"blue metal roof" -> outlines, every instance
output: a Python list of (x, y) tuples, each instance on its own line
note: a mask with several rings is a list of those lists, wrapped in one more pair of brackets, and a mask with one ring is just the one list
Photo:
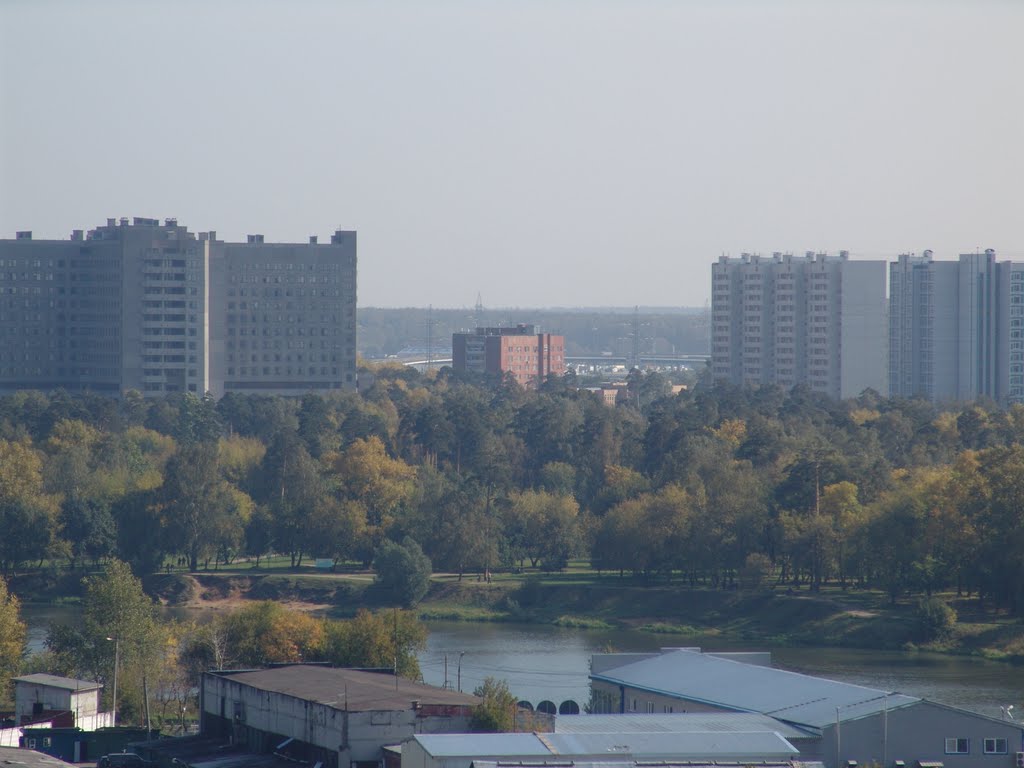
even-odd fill
[(813, 735), (808, 731), (760, 713), (732, 712), (701, 712), (697, 713), (642, 714), (638, 713), (562, 715), (555, 717), (554, 728), (556, 733), (712, 732), (751, 732), (760, 731), (777, 732), (786, 739), (804, 738)]
[(839, 720), (849, 720), (918, 703), (919, 698), (714, 656), (690, 650), (679, 650), (591, 675), (593, 679), (743, 712), (754, 712), (799, 725), (822, 728), (836, 721), (838, 711)]

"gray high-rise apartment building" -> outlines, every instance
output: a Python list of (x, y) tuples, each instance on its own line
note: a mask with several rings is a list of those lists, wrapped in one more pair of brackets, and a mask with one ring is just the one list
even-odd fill
[(737, 258), (722, 257), (712, 265), (712, 376), (736, 384), (793, 386), (804, 383), (813, 390), (837, 398), (853, 397), (870, 388), (887, 393), (885, 261), (851, 261), (845, 251), (836, 256), (810, 252), (802, 257), (778, 253), (769, 258), (747, 253)]
[(0, 240), (0, 390), (61, 388), (117, 395), (133, 388), (150, 397), (175, 392), (293, 394), (355, 387), (356, 232), (336, 231), (329, 243), (265, 244), (261, 235), (250, 235), (246, 244), (218, 241), (215, 232), (192, 233), (172, 219), (121, 218), (89, 231), (75, 230), (69, 240), (33, 240), (31, 232), (19, 232), (14, 240)]
[(935, 402), (968, 401), (984, 396), (1003, 404), (1024, 401), (1024, 263), (998, 262), (992, 249), (981, 253), (961, 254), (958, 261), (934, 262), (930, 250), (919, 257), (903, 253), (890, 267), (890, 387), (892, 394), (905, 397), (920, 396)]

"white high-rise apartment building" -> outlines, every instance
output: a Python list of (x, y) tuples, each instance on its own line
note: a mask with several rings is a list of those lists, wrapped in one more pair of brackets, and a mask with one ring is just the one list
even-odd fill
[(890, 265), (890, 388), (891, 394), (906, 397), (920, 396), (935, 402), (968, 401), (987, 396), (1000, 403), (1024, 402), (1024, 263), (997, 262), (995, 251), (989, 249), (982, 253), (961, 254), (958, 261), (936, 262), (929, 250), (919, 257), (906, 254)]
[(776, 252), (771, 258), (748, 253), (736, 258), (722, 257), (712, 265), (712, 377), (742, 385), (777, 385), (789, 388), (801, 384), (835, 398), (851, 398), (870, 388), (884, 394), (888, 391), (886, 329), (885, 261), (851, 261), (845, 251), (836, 256), (810, 252), (801, 257)]

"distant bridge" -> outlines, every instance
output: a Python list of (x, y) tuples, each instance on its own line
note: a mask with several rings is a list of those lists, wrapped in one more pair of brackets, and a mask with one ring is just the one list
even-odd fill
[[(683, 355), (666, 354), (662, 355), (654, 354), (641, 354), (639, 358), (640, 364), (677, 365), (684, 365), (690, 367), (706, 365), (710, 359), (710, 355), (689, 354)], [(579, 363), (597, 365), (629, 365), (632, 361), (632, 357), (623, 355), (613, 356), (591, 355), (593, 356), (566, 356), (567, 364)]]
[[(706, 365), (710, 359), (710, 355), (691, 354), (683, 355), (664, 354), (666, 355), (649, 354), (640, 356), (639, 361), (641, 365), (647, 364), (662, 365), (678, 365), (690, 367), (701, 367)], [(626, 356), (610, 356), (595, 355), (591, 356), (566, 356), (567, 365), (578, 364), (603, 365), (631, 365), (631, 358)], [(430, 368), (437, 368), (452, 364), (452, 357), (436, 357), (429, 359), (398, 360), (404, 365), (422, 370)]]

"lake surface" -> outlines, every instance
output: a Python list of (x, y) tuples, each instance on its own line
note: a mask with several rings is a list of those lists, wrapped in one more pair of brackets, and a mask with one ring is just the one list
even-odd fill
[[(662, 647), (700, 646), (706, 649), (765, 650), (757, 646), (726, 645), (719, 639), (697, 638), (619, 630), (583, 630), (531, 624), (450, 622), (429, 622), (428, 648), (419, 657), (425, 683), (444, 685), (447, 655), (447, 682), (455, 689), (459, 683), (459, 658), (461, 652), (461, 689), (470, 693), (489, 676), (507, 680), (514, 695), (535, 705), (544, 699), (558, 704), (570, 698), (582, 706), (589, 698), (589, 662), (591, 654), (604, 651), (655, 651)], [(1024, 666), (939, 654), (874, 651), (834, 648), (771, 648), (776, 667), (921, 697), (999, 717), (999, 707), (1014, 704), (1017, 711), (1024, 710)], [(41, 650), (50, 621), (76, 623), (81, 613), (79, 606), (22, 605), (22, 616), (29, 626), (29, 650)], [(209, 610), (195, 615), (209, 618)]]

